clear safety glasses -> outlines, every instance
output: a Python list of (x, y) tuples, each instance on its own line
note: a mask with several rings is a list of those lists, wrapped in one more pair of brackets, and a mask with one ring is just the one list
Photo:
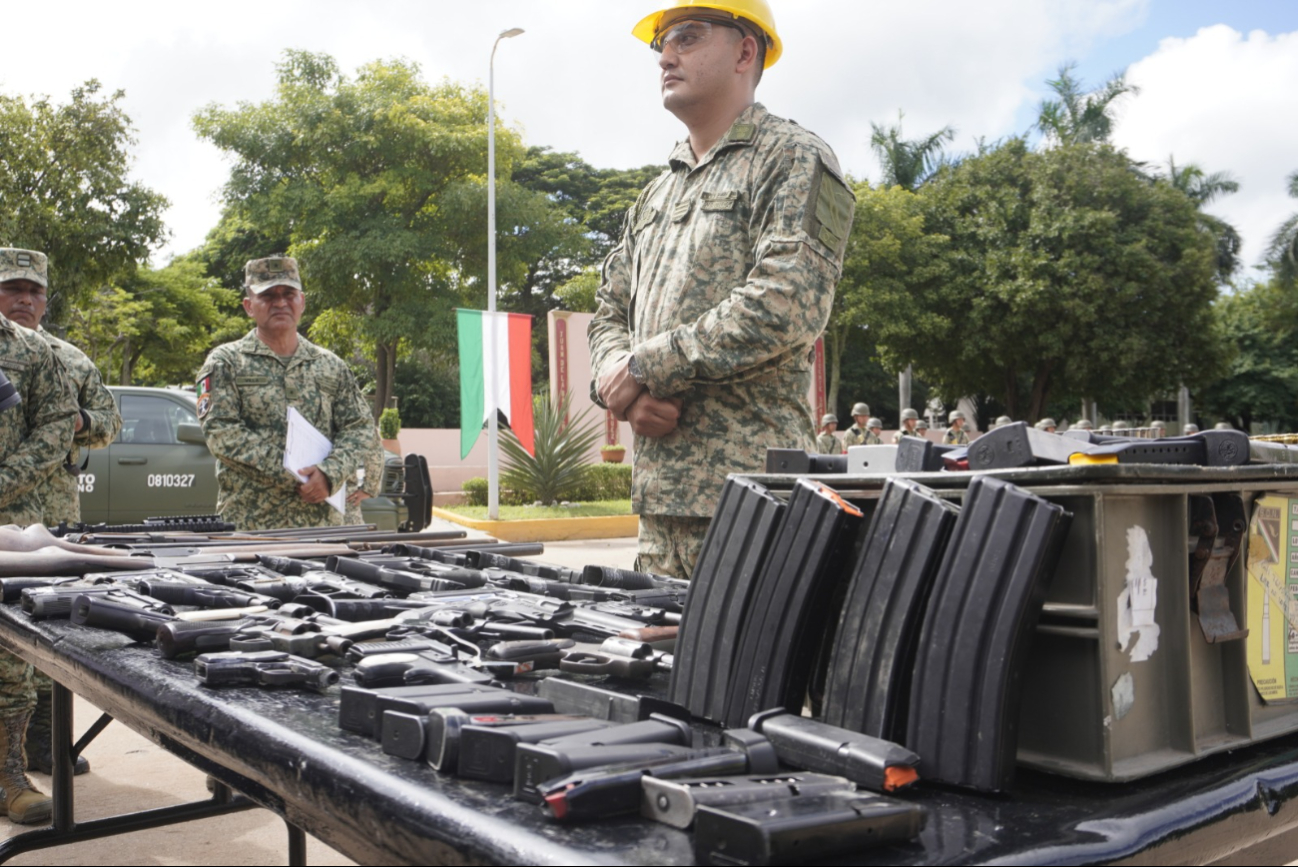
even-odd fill
[(676, 22), (668, 28), (656, 34), (649, 46), (657, 53), (662, 53), (665, 47), (671, 47), (673, 51), (679, 54), (687, 53), (705, 43), (711, 35), (715, 26), (725, 27), (736, 30), (746, 35), (747, 31), (737, 23), (711, 19), (687, 19)]

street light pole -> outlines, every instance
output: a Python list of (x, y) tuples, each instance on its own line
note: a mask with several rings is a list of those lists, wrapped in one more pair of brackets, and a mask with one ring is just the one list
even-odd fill
[[(493, 45), (489, 66), (488, 169), (488, 313), (496, 312), (496, 254), (494, 100), (494, 56), (501, 40), (514, 37), (525, 32), (519, 28), (511, 28), (500, 33)], [(489, 363), (490, 379), (486, 384), (488, 415), (488, 519), (499, 520), (498, 412), (496, 401), (499, 364)], [(493, 344), (495, 328), (484, 328), (484, 355), (495, 362), (497, 349)]]

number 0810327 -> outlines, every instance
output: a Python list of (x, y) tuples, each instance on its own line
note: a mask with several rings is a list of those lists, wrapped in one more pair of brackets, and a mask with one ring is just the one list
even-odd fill
[(157, 487), (174, 488), (187, 488), (192, 487), (195, 478), (195, 474), (150, 474), (147, 478), (147, 486), (151, 488)]

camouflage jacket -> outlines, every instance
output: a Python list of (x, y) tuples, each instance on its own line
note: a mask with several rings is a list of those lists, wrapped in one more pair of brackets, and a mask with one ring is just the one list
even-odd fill
[(20, 404), (0, 412), (0, 524), (12, 523), (23, 525), (44, 522), (39, 486), (52, 472), (60, 472), (73, 442), (74, 418), (77, 408), (72, 389), (49, 344), (34, 332), (17, 325), (0, 316), (0, 368), (14, 385), (22, 399)]
[(942, 441), (944, 445), (968, 445), (970, 441), (967, 432), (962, 429), (957, 430), (952, 427), (948, 427), (944, 433)]
[(841, 442), (831, 433), (822, 433), (816, 439), (815, 448), (818, 453), (835, 455), (843, 453), (844, 448)]
[(868, 444), (867, 441), (869, 435), (869, 431), (861, 428), (854, 424), (847, 429), (844, 435), (843, 442), (844, 449), (851, 446), (863, 445)]
[[(122, 420), (113, 396), (104, 384), (97, 366), (77, 347), (50, 334), (42, 328), (37, 331), (47, 340), (61, 364), (88, 423), (75, 433), (72, 446), (66, 458), (66, 466), (79, 470), (82, 463), (82, 449), (98, 449), (110, 445), (120, 432)], [(47, 476), (40, 489), (43, 506), (44, 522), (52, 526), (62, 521), (73, 523), (80, 521), (78, 475), (63, 467)]]
[(283, 360), (258, 338), (255, 329), (241, 339), (218, 347), (209, 354), (197, 378), (198, 412), (212, 454), (218, 458), (218, 512), (241, 529), (341, 525), (344, 516), (327, 504), (306, 504), (299, 497), (296, 478), (283, 467), (288, 407), (293, 406), (332, 443), (332, 453), (319, 465), (335, 491), (365, 462), (370, 450), (380, 447), (372, 414), (344, 361), (300, 336), (295, 354)]
[(913, 437), (924, 437), (921, 433), (916, 430), (908, 430), (903, 427), (903, 428), (895, 433), (893, 437), (893, 443), (900, 443), (903, 438), (908, 436)]
[(636, 436), (632, 495), (635, 512), (702, 517), (711, 516), (728, 473), (763, 471), (767, 447), (813, 448), (815, 430), (807, 402), (813, 346), (828, 320), (854, 210), (854, 196), (844, 184), (834, 152), (817, 136), (755, 104), (746, 109), (711, 150), (696, 161), (688, 139), (676, 145), (666, 171), (647, 186), (626, 216), (622, 238), (604, 262), (597, 312), (588, 332), (594, 372), (622, 352), (632, 351), (654, 397), (679, 397), (684, 404), (677, 428), (662, 439)]

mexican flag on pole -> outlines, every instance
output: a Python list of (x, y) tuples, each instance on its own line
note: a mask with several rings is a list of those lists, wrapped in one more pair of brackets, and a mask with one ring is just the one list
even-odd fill
[(512, 431), (526, 450), (534, 455), (534, 435), (531, 381), (531, 340), (532, 316), (523, 314), (456, 309), (460, 368), (461, 418), (461, 460), (467, 457), (490, 414), (499, 409), (505, 413)]

